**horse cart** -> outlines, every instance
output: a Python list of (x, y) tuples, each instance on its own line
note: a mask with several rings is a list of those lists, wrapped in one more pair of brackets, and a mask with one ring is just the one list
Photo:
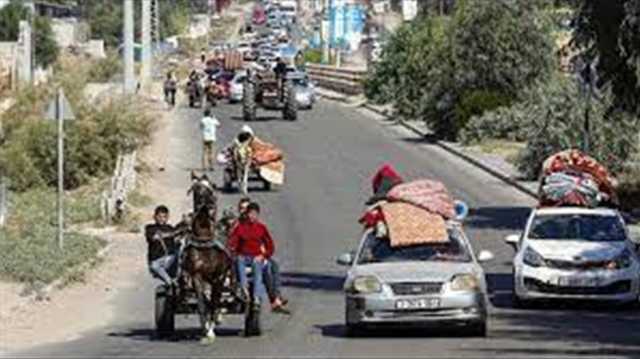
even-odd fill
[[(181, 239), (184, 247), (171, 269), (174, 278), (177, 278), (177, 285), (169, 286), (164, 284), (156, 287), (155, 294), (155, 315), (156, 335), (161, 338), (173, 337), (175, 330), (175, 316), (199, 314), (204, 341), (211, 341), (215, 339), (215, 328), (221, 315), (244, 315), (244, 336), (256, 336), (261, 334), (261, 314), (260, 301), (247, 294), (242, 294), (235, 280), (233, 260), (226, 251), (225, 246), (215, 238), (226, 238), (233, 222), (232, 216), (226, 215), (219, 221), (215, 221), (217, 210), (217, 200), (205, 175), (195, 180), (191, 190), (194, 196), (194, 214), (186, 215), (182, 222), (177, 225), (175, 231), (165, 235)], [(247, 293), (253, 293), (251, 286)]]
[[(223, 165), (223, 192), (232, 192), (235, 183), (241, 192), (247, 195), (249, 182), (262, 182), (264, 191), (270, 191), (273, 184), (279, 185), (283, 184), (284, 178), (284, 164), (280, 158), (276, 157), (272, 160), (268, 161), (259, 161), (259, 154), (255, 154), (253, 158), (247, 163), (241, 163), (233, 153), (233, 148), (227, 148), (221, 152), (218, 158), (218, 162)], [(254, 146), (254, 150), (259, 148)]]
[[(175, 319), (177, 315), (193, 315), (199, 313), (198, 304), (198, 299), (195, 290), (191, 289), (177, 289), (171, 288), (163, 284), (156, 287), (155, 294), (155, 317), (156, 333), (159, 338), (165, 338), (173, 336), (175, 332)], [(251, 336), (259, 336), (261, 333), (260, 308), (253, 305), (253, 301), (246, 302), (237, 298), (234, 293), (232, 288), (226, 286), (223, 290), (219, 314), (224, 315), (244, 315), (244, 327), (243, 334), (248, 337)]]

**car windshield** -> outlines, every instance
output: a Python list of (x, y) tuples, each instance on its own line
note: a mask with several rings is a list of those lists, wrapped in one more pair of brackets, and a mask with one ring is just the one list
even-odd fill
[(626, 235), (623, 224), (617, 216), (606, 215), (566, 214), (568, 215), (540, 215), (534, 218), (530, 228), (528, 237), (531, 239), (546, 240), (544, 239), (563, 240), (580, 240), (598, 242), (606, 242), (623, 241), (626, 239)]
[(449, 241), (445, 243), (429, 244), (424, 244), (402, 247), (391, 247), (389, 240), (385, 238), (379, 239), (371, 232), (366, 239), (357, 261), (358, 264), (384, 263), (395, 262), (420, 261), (466, 262), (471, 261), (471, 257), (457, 230), (453, 229), (448, 229)]
[(302, 87), (307, 87), (308, 85), (308, 79), (304, 78), (296, 78), (292, 80), (294, 84), (294, 85)]

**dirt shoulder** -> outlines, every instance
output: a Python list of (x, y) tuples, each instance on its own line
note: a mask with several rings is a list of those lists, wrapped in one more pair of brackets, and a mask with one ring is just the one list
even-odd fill
[[(112, 320), (115, 314), (114, 299), (121, 292), (136, 286), (136, 280), (147, 271), (146, 260), (146, 244), (139, 233), (132, 233), (114, 231), (100, 236), (108, 241), (109, 251), (96, 265), (63, 289), (54, 289), (38, 300), (32, 297), (24, 297), (23, 286), (17, 283), (0, 282), (0, 354), (24, 350), (34, 346), (71, 340), (92, 329), (106, 325)], [(148, 196), (170, 190), (158, 168), (163, 166), (169, 155), (166, 144), (169, 142), (171, 129), (168, 125), (172, 117), (172, 112), (166, 110), (166, 105), (160, 101), (150, 102), (149, 107), (156, 121), (153, 142), (141, 154), (139, 161), (146, 164), (151, 170), (147, 177), (139, 180), (137, 186), (142, 194)], [(148, 220), (148, 208), (138, 209), (144, 221)], [(183, 195), (173, 203), (167, 205), (177, 205), (178, 200), (183, 200)]]

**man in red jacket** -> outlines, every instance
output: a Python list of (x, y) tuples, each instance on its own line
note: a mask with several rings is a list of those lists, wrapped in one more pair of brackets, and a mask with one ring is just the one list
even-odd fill
[(253, 296), (255, 304), (259, 304), (260, 300), (265, 292), (263, 280), (263, 273), (267, 262), (274, 252), (274, 243), (270, 234), (267, 228), (259, 219), (260, 208), (257, 203), (251, 203), (247, 208), (247, 219), (239, 222), (232, 230), (227, 245), (232, 254), (237, 256), (236, 264), (239, 282), (245, 293), (248, 294), (248, 279), (246, 273), (246, 267), (251, 266), (253, 274)]

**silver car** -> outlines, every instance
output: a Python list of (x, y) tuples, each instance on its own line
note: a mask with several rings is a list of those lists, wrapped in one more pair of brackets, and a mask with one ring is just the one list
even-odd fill
[(479, 263), (492, 260), (493, 254), (487, 251), (481, 251), (476, 257), (460, 225), (456, 222), (448, 223), (449, 242), (441, 244), (425, 244), (406, 247), (391, 247), (388, 239), (378, 239), (373, 231), (366, 231), (356, 253), (345, 253), (338, 258), (338, 264), (350, 266), (344, 286), (346, 305), (346, 327), (349, 335), (356, 335), (367, 329), (382, 326), (417, 326), (450, 325), (461, 326), (472, 335), (485, 336), (487, 329), (487, 292), (484, 272)]

